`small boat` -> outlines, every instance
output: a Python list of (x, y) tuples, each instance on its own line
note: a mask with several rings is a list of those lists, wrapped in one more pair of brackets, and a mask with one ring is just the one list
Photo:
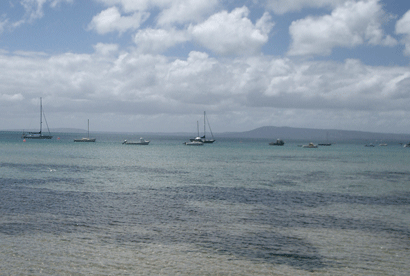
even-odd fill
[(378, 145), (380, 146), (387, 146), (387, 143), (382, 143), (380, 144)]
[(54, 136), (51, 136), (50, 131), (48, 127), (47, 120), (46, 122), (49, 135), (43, 135), (42, 130), (42, 121), (43, 115), (45, 119), (45, 115), (43, 114), (42, 105), (42, 99), (40, 96), (40, 128), (39, 132), (31, 132), (25, 133), (23, 130), (23, 133), (21, 137), (23, 139), (50, 139)]
[(304, 145), (301, 147), (306, 148), (316, 148), (319, 147), (311, 142), (307, 145)]
[(410, 147), (410, 142), (406, 144), (405, 143), (403, 147)]
[(123, 140), (125, 141), (121, 144), (137, 145), (149, 145), (150, 141), (148, 141), (141, 137), (139, 141), (131, 141)]
[(188, 142), (184, 142), (185, 145), (192, 146), (202, 146), (204, 143), (202, 141), (196, 140), (195, 140)]
[(326, 143), (320, 143), (317, 145), (322, 146), (331, 146), (332, 144), (328, 142), (329, 138), (329, 132), (327, 132), (326, 137)]
[(366, 144), (365, 147), (374, 147), (374, 146), (371, 142), (370, 144)]
[(285, 144), (283, 140), (279, 139), (277, 139), (276, 142), (270, 142), (269, 145), (278, 146), (283, 146)]
[(89, 138), (89, 118), (88, 120), (88, 128), (87, 135), (88, 133), (87, 137), (86, 137), (79, 139), (74, 139), (74, 142), (95, 142), (96, 140), (96, 138)]

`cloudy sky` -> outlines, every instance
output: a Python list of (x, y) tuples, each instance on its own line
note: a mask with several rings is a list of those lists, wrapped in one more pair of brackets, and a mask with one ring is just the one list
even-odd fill
[(196, 121), (202, 121), (203, 111), (207, 113), (213, 132), (244, 131), (263, 126), (281, 126), (370, 131), (377, 132), (410, 133), (410, 1), (405, 0), (110, 0), (3, 0), (0, 4), (0, 130), (38, 128), (39, 120), (39, 98), (43, 97), (43, 106), (50, 128), (87, 128), (87, 118), (93, 131), (162, 132), (196, 132)]

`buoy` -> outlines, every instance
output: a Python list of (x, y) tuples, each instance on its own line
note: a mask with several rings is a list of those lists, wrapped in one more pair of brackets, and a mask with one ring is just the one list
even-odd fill
[(23, 139), (23, 142), (26, 142), (26, 139)]

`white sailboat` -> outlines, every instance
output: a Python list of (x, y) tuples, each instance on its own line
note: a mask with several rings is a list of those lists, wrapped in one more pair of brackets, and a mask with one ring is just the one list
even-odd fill
[(50, 131), (48, 127), (47, 120), (46, 122), (49, 135), (43, 135), (42, 130), (42, 121), (43, 115), (45, 119), (45, 115), (43, 114), (42, 105), (42, 99), (40, 96), (40, 128), (39, 132), (31, 132), (25, 133), (24, 130), (21, 138), (26, 139), (51, 139), (52, 137)]
[(186, 142), (184, 143), (185, 145), (194, 146), (200, 146), (204, 144), (202, 139), (203, 138), (199, 137), (199, 123), (197, 120), (197, 124), (198, 136), (196, 138), (192, 139), (190, 139), (190, 142)]
[(197, 137), (193, 139), (190, 139), (191, 142), (195, 140), (198, 140), (198, 138), (204, 143), (211, 143), (215, 142), (215, 140), (212, 131), (210, 127), (209, 121), (208, 120), (208, 125), (210, 132), (212, 136), (212, 139), (206, 139), (206, 124), (207, 120), (206, 113), (204, 110), (204, 135), (201, 137), (199, 137), (199, 130), (198, 133), (198, 137)]
[(96, 140), (96, 138), (89, 138), (89, 118), (88, 120), (88, 124), (87, 137), (86, 137), (79, 139), (74, 139), (74, 142), (95, 142)]

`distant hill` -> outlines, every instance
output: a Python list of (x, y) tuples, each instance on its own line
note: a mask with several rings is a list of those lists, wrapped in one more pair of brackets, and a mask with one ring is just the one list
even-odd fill
[(379, 133), (352, 131), (329, 129), (318, 129), (302, 128), (282, 127), (266, 126), (243, 132), (233, 132), (216, 134), (220, 137), (245, 138), (262, 138), (269, 139), (273, 141), (277, 139), (303, 140), (317, 142), (325, 142), (328, 140), (329, 142), (354, 140), (381, 141), (391, 141), (406, 142), (410, 141), (410, 134), (401, 134)]

